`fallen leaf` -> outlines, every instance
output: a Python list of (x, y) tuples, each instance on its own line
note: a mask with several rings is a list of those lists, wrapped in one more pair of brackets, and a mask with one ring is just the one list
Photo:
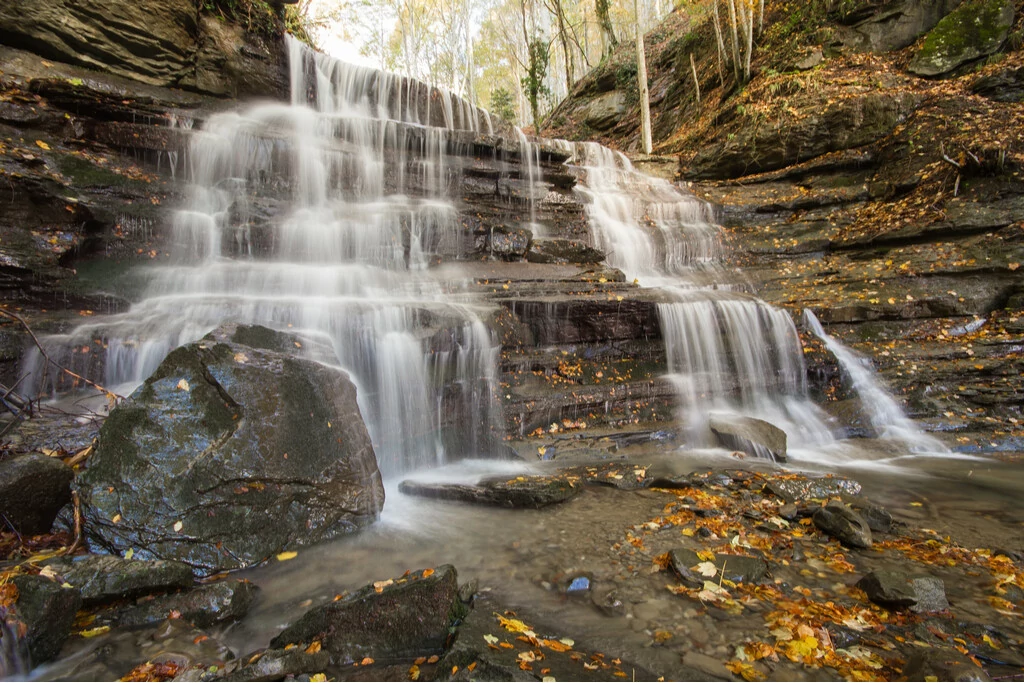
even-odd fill
[(84, 638), (90, 638), (98, 636), (110, 631), (111, 626), (101, 626), (93, 629), (89, 629), (79, 632), (79, 635)]
[(39, 148), (45, 151), (47, 151), (51, 149), (49, 145), (43, 141), (39, 140), (36, 140), (35, 143)]
[(297, 551), (286, 551), (276, 555), (276, 559), (279, 561), (285, 561), (290, 560), (297, 557)]

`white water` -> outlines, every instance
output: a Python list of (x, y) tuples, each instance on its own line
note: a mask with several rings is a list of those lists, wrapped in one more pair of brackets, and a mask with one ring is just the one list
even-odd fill
[(921, 431), (914, 421), (907, 417), (901, 407), (880, 382), (873, 370), (869, 361), (844, 345), (826, 332), (812, 309), (803, 309), (804, 324), (823, 342), (839, 363), (842, 369), (850, 379), (873, 426), (881, 437), (897, 440), (905, 443), (912, 452), (923, 452), (942, 453), (948, 451), (939, 441)]
[[(303, 334), (330, 345), (357, 385), (360, 405), (384, 476), (442, 463), (454, 455), (486, 455), (493, 434), (501, 434), (500, 413), (495, 404), (497, 346), (482, 319), (491, 310), (463, 293), (464, 282), (439, 280), (427, 268), (435, 259), (460, 257), (464, 238), (451, 195), (454, 174), (447, 157), (476, 132), (491, 130), (490, 115), (451, 95), (406, 78), (347, 64), (309, 50), (291, 40), (292, 104), (259, 104), (246, 110), (213, 115), (192, 133), (192, 143), (175, 172), (190, 179), (189, 204), (174, 215), (172, 263), (145, 269), (148, 284), (141, 301), (124, 314), (101, 318), (45, 343), (65, 364), (126, 393), (149, 376), (172, 348), (199, 338), (223, 322), (258, 323)], [(80, 352), (97, 341), (107, 350), (99, 363)]]
[(594, 143), (560, 143), (585, 172), (579, 191), (587, 197), (591, 233), (596, 246), (606, 252), (609, 264), (646, 286), (658, 287), (669, 300), (658, 305), (670, 379), (679, 395), (682, 420), (695, 446), (709, 441), (707, 425), (710, 412), (735, 412), (765, 420), (785, 430), (792, 445), (823, 445), (833, 440), (824, 413), (808, 399), (801, 343), (791, 316), (753, 297), (734, 291), (725, 268), (721, 235), (709, 205), (664, 180), (639, 173), (624, 155)]

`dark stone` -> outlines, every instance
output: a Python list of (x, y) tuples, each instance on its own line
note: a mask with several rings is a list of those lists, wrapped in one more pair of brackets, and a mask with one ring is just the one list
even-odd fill
[(636, 490), (646, 488), (651, 485), (651, 479), (648, 475), (651, 469), (651, 465), (636, 465), (627, 463), (612, 463), (592, 465), (581, 465), (561, 470), (561, 474), (572, 477), (577, 477), (591, 484), (603, 486), (608, 486), (622, 490)]
[(425, 656), (442, 653), (454, 626), (465, 616), (467, 607), (459, 600), (456, 569), (444, 564), (425, 577), (426, 570), (411, 573), (401, 578), (364, 587), (350, 596), (312, 609), (270, 642), (272, 648), (283, 648), (290, 644), (309, 644), (317, 639), (330, 654), (332, 663), (337, 665), (360, 661), (367, 656), (376, 659)]
[(48, 563), (65, 581), (78, 589), (86, 606), (149, 594), (190, 587), (194, 581), (191, 568), (181, 563), (161, 560), (149, 561), (122, 558), (108, 555), (89, 555), (76, 558), (68, 558)]
[(864, 518), (847, 505), (834, 501), (815, 511), (812, 517), (813, 522), (816, 527), (838, 540), (844, 545), (854, 548), (870, 548), (873, 541), (870, 528)]
[(1024, 102), (1024, 67), (1008, 68), (979, 78), (971, 85), (972, 92), (995, 101), (1010, 103), (1015, 102)]
[(512, 479), (488, 479), (473, 485), (418, 482), (410, 480), (402, 481), (398, 489), (405, 494), (438, 499), (514, 508), (539, 508), (566, 501), (579, 493), (581, 489), (578, 478), (563, 476), (523, 476)]
[(529, 249), (532, 238), (532, 232), (526, 229), (503, 226), (496, 226), (489, 231), (487, 241), (487, 249), (492, 257), (508, 261), (522, 260)]
[(124, 608), (117, 608), (98, 617), (98, 621), (124, 627), (135, 627), (157, 624), (172, 616), (188, 622), (199, 628), (204, 628), (220, 623), (239, 620), (247, 613), (258, 592), (256, 585), (246, 581), (226, 581), (202, 586), (189, 590), (137, 601), (135, 605)]
[(951, 72), (959, 66), (996, 52), (1006, 39), (1013, 23), (1015, 10), (1013, 0), (967, 0), (941, 20), (929, 33), (923, 45), (908, 67), (909, 71), (921, 76), (937, 76)]
[(858, 508), (858, 511), (868, 525), (872, 532), (885, 533), (889, 533), (894, 522), (892, 515), (882, 507), (873, 505), (867, 505)]
[(17, 590), (17, 598), (5, 620), (10, 628), (8, 632), (17, 633), (20, 629), (18, 623), (25, 625), (27, 649), (33, 666), (37, 666), (57, 657), (70, 632), (76, 614), (81, 605), (81, 597), (77, 589), (67, 588), (48, 578), (36, 575), (21, 575), (13, 578), (12, 582)]
[(564, 239), (552, 239), (534, 238), (526, 255), (526, 259), (532, 263), (545, 263), (596, 264), (605, 261), (605, 254), (601, 251), (590, 246), (584, 242)]
[(344, 372), (307, 359), (229, 341), (243, 327), (225, 326), (198, 342), (173, 350), (153, 375), (128, 400), (113, 410), (101, 429), (99, 443), (79, 481), (86, 531), (93, 542), (117, 552), (133, 548), (138, 556), (181, 560), (203, 575), (257, 564), (283, 549), (311, 544), (349, 533), (374, 520), (383, 504), (383, 489), (372, 447), (356, 403), (355, 388)]
[(861, 485), (856, 481), (843, 477), (828, 475), (824, 477), (812, 479), (772, 479), (765, 486), (765, 491), (774, 495), (788, 502), (799, 502), (812, 499), (825, 499), (843, 494), (856, 495), (861, 492)]
[(797, 506), (792, 503), (786, 503), (779, 507), (778, 513), (781, 518), (788, 521), (793, 521), (799, 518), (799, 511)]
[(735, 555), (717, 554), (711, 562), (715, 565), (716, 575), (707, 577), (693, 568), (704, 562), (695, 551), (688, 549), (677, 549), (670, 552), (669, 558), (671, 567), (682, 580), (692, 587), (699, 588), (707, 581), (718, 582), (722, 578), (737, 583), (759, 583), (764, 581), (769, 573), (769, 567), (763, 559), (755, 557)]
[(787, 436), (784, 431), (763, 420), (741, 415), (718, 413), (711, 413), (708, 425), (723, 446), (746, 453), (751, 456), (776, 462), (786, 462)]
[(948, 608), (941, 580), (931, 577), (911, 578), (903, 572), (875, 571), (864, 576), (856, 585), (867, 594), (871, 601), (888, 608), (911, 608), (918, 612), (931, 611), (939, 611)]
[(18, 533), (29, 535), (45, 533), (49, 531), (60, 508), (70, 501), (70, 484), (74, 476), (73, 470), (58, 459), (39, 454), (29, 454), (0, 461), (0, 513), (3, 517), (0, 521), (1, 527), (13, 526)]
[(862, 638), (861, 634), (854, 630), (838, 624), (832, 623), (828, 623), (825, 627), (834, 648), (839, 649), (848, 648), (859, 643)]
[(288, 650), (281, 649), (267, 650), (240, 658), (245, 664), (218, 680), (229, 681), (277, 681), (284, 680), (288, 677), (304, 674), (312, 674), (324, 672), (330, 664), (330, 655), (325, 649), (309, 654), (305, 649), (296, 647)]

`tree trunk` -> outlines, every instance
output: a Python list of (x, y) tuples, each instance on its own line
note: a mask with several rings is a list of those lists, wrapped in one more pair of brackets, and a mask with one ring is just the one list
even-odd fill
[(733, 61), (734, 71), (737, 83), (742, 83), (740, 68), (741, 68), (741, 59), (738, 32), (738, 21), (735, 0), (729, 0), (729, 10), (731, 29), (731, 35), (733, 50)]
[(637, 65), (641, 112), (641, 130), (644, 153), (648, 155), (652, 153), (652, 141), (649, 92), (643, 30), (640, 24), (640, 18), (638, 0), (634, 0), (637, 56)]
[(600, 27), (603, 35), (606, 41), (605, 50), (605, 54), (609, 54), (618, 43), (610, 17), (609, 13), (610, 7), (610, 0), (595, 0), (595, 9)]

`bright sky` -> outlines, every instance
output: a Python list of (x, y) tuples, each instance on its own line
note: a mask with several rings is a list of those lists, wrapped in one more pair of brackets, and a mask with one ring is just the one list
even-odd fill
[[(317, 39), (322, 50), (326, 53), (348, 62), (368, 66), (376, 66), (369, 58), (362, 56), (359, 52), (359, 45), (345, 40), (342, 36), (344, 32), (340, 25), (335, 28), (328, 28), (318, 33)], [(338, 4), (340, 0), (313, 0), (312, 9), (314, 13), (321, 6), (328, 7)]]

